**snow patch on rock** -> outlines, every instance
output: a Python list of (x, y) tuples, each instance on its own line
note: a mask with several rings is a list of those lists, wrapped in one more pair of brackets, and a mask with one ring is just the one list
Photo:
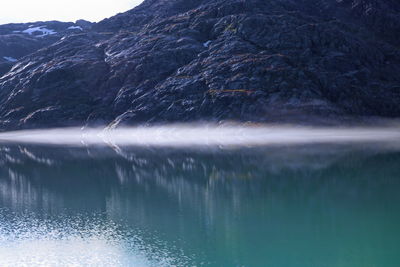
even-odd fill
[(18, 60), (12, 57), (5, 57), (7, 56), (3, 57), (4, 59), (10, 62), (14, 62), (18, 61)]
[(38, 26), (40, 27), (35, 27), (29, 28), (21, 32), (23, 33), (31, 35), (35, 33), (35, 32), (39, 32), (43, 33), (41, 35), (37, 35), (37, 37), (42, 37), (44, 36), (57, 34), (57, 32), (51, 29), (47, 29), (46, 26)]
[(83, 31), (83, 28), (80, 26), (71, 26), (67, 28), (70, 30), (75, 30), (75, 29)]
[(208, 48), (212, 41), (210, 40), (204, 43), (203, 44), (204, 47)]

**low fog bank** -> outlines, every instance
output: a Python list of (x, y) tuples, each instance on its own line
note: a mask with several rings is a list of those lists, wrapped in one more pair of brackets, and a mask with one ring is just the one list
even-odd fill
[(84, 145), (118, 145), (175, 147), (198, 146), (252, 146), (296, 144), (331, 143), (351, 143), (366, 142), (400, 144), (400, 126), (396, 125), (381, 127), (306, 127), (274, 125), (249, 125), (245, 124), (237, 125), (188, 124), (171, 124), (173, 125), (147, 126), (113, 129), (90, 129), (70, 128), (39, 130), (28, 130), (0, 133), (0, 143), (26, 143), (79, 146)]

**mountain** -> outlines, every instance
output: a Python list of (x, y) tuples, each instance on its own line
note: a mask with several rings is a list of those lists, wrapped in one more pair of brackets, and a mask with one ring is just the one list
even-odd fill
[[(1, 129), (10, 129), (84, 125), (107, 125), (111, 127), (141, 123), (236, 120), (257, 122), (338, 123), (376, 116), (395, 118), (400, 115), (400, 2), (391, 0), (164, 0), (147, 0), (134, 9), (73, 32), (33, 36), (22, 32), (25, 26), (0, 26), (0, 55), (12, 69), (0, 67), (0, 121)], [(31, 27), (41, 27), (58, 32), (47, 23), (38, 23)], [(63, 30), (71, 26), (59, 24)], [(17, 58), (15, 63), (5, 58)], [(19, 44), (27, 49), (18, 49)]]
[(25, 56), (37, 51), (42, 48), (46, 47), (58, 41), (67, 34), (75, 33), (79, 33), (91, 28), (91, 23), (82, 20), (75, 23), (67, 23), (55, 21), (28, 23), (12, 24), (0, 25), (0, 74), (1, 76), (8, 72), (17, 61)]

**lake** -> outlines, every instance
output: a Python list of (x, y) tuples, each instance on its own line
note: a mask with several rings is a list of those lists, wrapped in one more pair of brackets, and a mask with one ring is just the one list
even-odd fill
[(400, 151), (397, 145), (364, 143), (322, 144), (302, 144), (237, 147), (173, 147), (94, 145), (69, 146), (20, 143), (1, 143), (0, 152), (0, 266), (200, 266), (231, 267), (239, 266), (304, 267), (398, 267), (400, 260)]

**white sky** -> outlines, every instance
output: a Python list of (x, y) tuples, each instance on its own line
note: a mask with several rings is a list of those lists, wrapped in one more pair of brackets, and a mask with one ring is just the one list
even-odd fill
[(0, 24), (10, 23), (29, 22), (54, 20), (65, 21), (71, 21), (73, 22), (79, 19), (83, 19), (91, 21), (98, 21), (116, 14), (130, 9), (142, 2), (142, 0), (0, 0)]

